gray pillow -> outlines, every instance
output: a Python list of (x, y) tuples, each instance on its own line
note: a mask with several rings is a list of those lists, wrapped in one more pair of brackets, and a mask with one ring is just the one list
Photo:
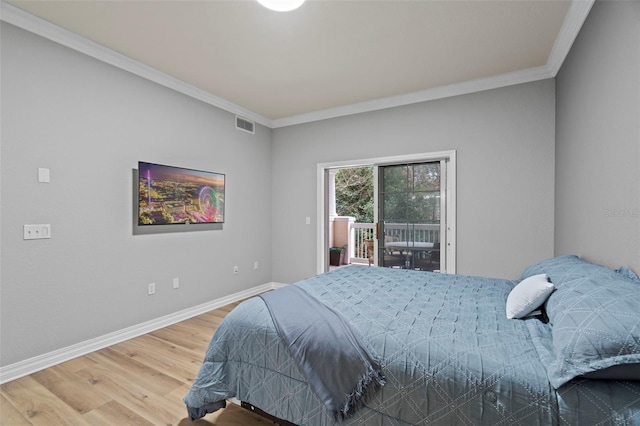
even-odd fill
[(521, 279), (540, 274), (547, 274), (550, 279), (554, 284), (557, 289), (567, 283), (577, 279), (581, 279), (589, 277), (594, 278), (600, 278), (604, 280), (615, 279), (623, 275), (609, 268), (588, 262), (574, 255), (567, 255), (552, 258), (533, 265), (525, 269), (522, 274)]
[[(546, 304), (546, 309), (552, 329), (552, 336), (555, 359), (547, 367), (550, 382), (556, 389), (577, 376), (583, 376), (595, 371), (610, 369), (599, 374), (607, 376), (607, 372), (619, 380), (619, 372), (609, 368), (620, 365), (632, 365), (627, 371), (636, 372), (635, 364), (640, 364), (640, 283), (628, 279), (618, 274), (616, 278), (591, 277), (577, 278), (563, 284), (550, 296)], [(630, 380), (635, 377), (623, 377)]]

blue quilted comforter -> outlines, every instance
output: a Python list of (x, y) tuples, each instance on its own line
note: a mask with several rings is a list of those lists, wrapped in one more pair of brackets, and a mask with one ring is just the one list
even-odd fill
[[(349, 266), (296, 283), (325, 304), (340, 312), (350, 321), (354, 331), (380, 358), (387, 384), (368, 399), (366, 405), (340, 424), (351, 425), (596, 425), (632, 425), (640, 419), (640, 382), (576, 379), (556, 391), (549, 383), (546, 366), (552, 354), (551, 327), (537, 319), (509, 320), (505, 314), (505, 302), (516, 281), (361, 266)], [(233, 397), (250, 403), (275, 416), (300, 425), (335, 425), (332, 416), (314, 394), (280, 340), (262, 299), (254, 298), (242, 303), (228, 315), (219, 327), (208, 349), (198, 377), (184, 400), (188, 407), (193, 410)]]

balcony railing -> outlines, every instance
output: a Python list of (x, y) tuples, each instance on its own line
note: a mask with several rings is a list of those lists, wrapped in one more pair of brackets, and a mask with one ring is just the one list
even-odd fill
[[(440, 224), (418, 224), (396, 223), (384, 223), (385, 239), (395, 241), (422, 242), (430, 242), (432, 243), (440, 241)], [(367, 263), (367, 256), (365, 240), (374, 238), (374, 223), (351, 223), (350, 230), (349, 246), (350, 250), (349, 257), (351, 263)]]
[(350, 229), (349, 247), (350, 249), (349, 257), (351, 262), (360, 263), (367, 263), (367, 256), (365, 240), (374, 238), (374, 223), (352, 223)]

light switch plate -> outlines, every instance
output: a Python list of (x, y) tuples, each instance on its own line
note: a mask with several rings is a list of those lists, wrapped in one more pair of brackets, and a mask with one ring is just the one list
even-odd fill
[(38, 182), (43, 183), (49, 183), (50, 181), (50, 170), (47, 168), (39, 168), (38, 171)]

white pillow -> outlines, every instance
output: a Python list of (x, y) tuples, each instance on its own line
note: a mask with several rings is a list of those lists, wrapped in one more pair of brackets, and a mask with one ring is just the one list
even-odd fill
[(512, 289), (507, 299), (506, 310), (506, 314), (508, 319), (523, 318), (542, 305), (549, 296), (555, 289), (554, 285), (550, 283), (546, 274), (539, 274), (527, 278), (523, 280)]

